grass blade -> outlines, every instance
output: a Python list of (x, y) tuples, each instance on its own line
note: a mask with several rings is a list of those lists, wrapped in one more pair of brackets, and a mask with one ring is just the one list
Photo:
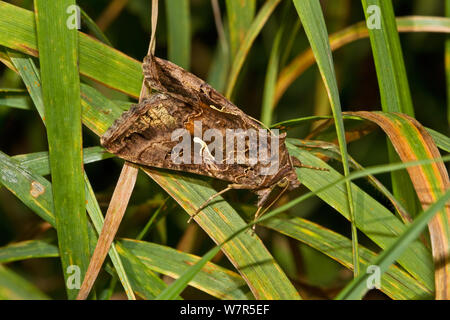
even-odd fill
[[(293, 0), (298, 13), (317, 61), (324, 84), (327, 91), (333, 113), (342, 161), (345, 177), (350, 173), (349, 167), (346, 140), (341, 108), (339, 94), (330, 45), (328, 41), (328, 36), (322, 11), (319, 1), (315, 0), (304, 1), (298, 0)], [(356, 229), (354, 212), (352, 191), (350, 182), (346, 182), (346, 196), (352, 232), (352, 240), (353, 262), (355, 266), (354, 271), (356, 277), (359, 273), (359, 265), (357, 231)]]
[[(353, 267), (351, 249), (351, 241), (345, 237), (310, 221), (296, 217), (290, 218), (289, 217), (275, 217), (266, 222), (263, 222), (262, 225), (298, 240), (325, 254), (351, 270)], [(419, 299), (431, 299), (433, 293), (400, 268), (396, 266), (391, 266), (381, 279), (381, 290), (391, 298), (404, 300)], [(364, 269), (374, 261), (376, 254), (360, 245), (359, 250), (360, 262)]]
[[(360, 230), (380, 247), (384, 249), (388, 248), (393, 242), (396, 237), (400, 236), (405, 229), (405, 225), (394, 215), (386, 208), (355, 185), (352, 184), (356, 217), (355, 221), (358, 228)], [(288, 147), (292, 155), (297, 157), (305, 164), (317, 167), (330, 169), (329, 173), (314, 170), (302, 169), (297, 169), (300, 181), (310, 190), (318, 194), (316, 195), (326, 202), (346, 218), (349, 219), (348, 207), (341, 199), (345, 197), (346, 189), (342, 186), (337, 186), (324, 191), (319, 191), (330, 183), (328, 181), (336, 181), (343, 179), (342, 175), (329, 166), (323, 161), (306, 151), (293, 147), (289, 143)], [(434, 290), (434, 283), (433, 264), (432, 257), (429, 251), (421, 242), (417, 241), (408, 248), (399, 260), (400, 265), (404, 268), (419, 281), (423, 283), (429, 290)], [(360, 171), (354, 171), (350, 176), (358, 173)], [(367, 172), (367, 168), (362, 172)]]
[(137, 176), (134, 172), (137, 172), (138, 168), (132, 164), (125, 164), (123, 168), (119, 179), (120, 183), (118, 183), (114, 191), (106, 216), (98, 241), (80, 290), (77, 297), (77, 300), (86, 300), (91, 289), (95, 281), (112, 243), (128, 204)]
[[(50, 174), (50, 167), (48, 155), (48, 152), (38, 152), (34, 153), (26, 154), (14, 156), (13, 158), (19, 162), (21, 166), (32, 171), (36, 174), (44, 176)], [(111, 158), (113, 155), (107, 152), (102, 148), (98, 146), (94, 147), (83, 148), (83, 160), (84, 164), (87, 164)]]
[[(392, 1), (380, 0), (362, 0), (363, 6), (367, 21), (373, 15), (380, 20), (380, 27), (369, 28), (369, 33), (377, 74), (380, 93), (382, 110), (386, 112), (401, 112), (414, 117), (414, 112), (401, 46), (397, 29), (394, 11)], [(392, 187), (394, 196), (403, 204), (413, 217), (420, 211), (415, 193), (407, 174), (405, 171), (398, 171), (391, 174)], [(391, 162), (397, 162), (398, 158), (391, 145), (388, 142), (388, 154)], [(378, 8), (374, 11), (370, 11), (369, 9)]]
[(23, 278), (14, 272), (1, 265), (0, 266), (0, 300), (47, 300), (50, 299), (33, 285)]
[(168, 35), (168, 58), (169, 60), (187, 70), (189, 70), (190, 64), (191, 40), (191, 36), (189, 0), (166, 0), (166, 11)]
[[(428, 209), (418, 216), (415, 220), (401, 236), (386, 250), (380, 254), (373, 264), (380, 268), (380, 274), (383, 274), (391, 264), (395, 262), (404, 251), (420, 234), (429, 222), (439, 210), (446, 206), (446, 204), (450, 198), (450, 190), (446, 190), (448, 191), (442, 196), (432, 205)], [(362, 297), (368, 290), (366, 283), (367, 279), (370, 275), (370, 273), (364, 273), (354, 280), (338, 295), (337, 299), (361, 299)]]
[[(431, 137), (423, 127), (414, 119), (405, 115), (399, 114), (392, 114), (377, 112), (356, 112), (355, 114), (374, 122), (380, 126), (386, 133), (400, 157), (404, 162), (422, 159), (437, 159), (441, 157)], [(435, 264), (436, 299), (450, 299), (450, 257), (447, 252), (450, 252), (450, 208), (444, 208), (438, 215), (430, 221), (429, 228)], [(424, 210), (432, 203), (438, 200), (450, 186), (447, 170), (442, 162), (438, 162), (425, 166), (409, 168), (408, 170), (410, 177)]]
[(26, 110), (30, 109), (29, 99), (25, 92), (25, 91), (18, 89), (7, 89), (1, 88), (0, 91), (0, 107), (4, 107), (21, 109)]
[[(295, 57), (280, 73), (277, 83), (275, 95), (275, 106), (289, 86), (306, 70), (316, 62), (312, 50), (308, 49)], [(398, 32), (419, 32), (442, 33), (450, 33), (450, 19), (442, 17), (416, 16), (409, 16), (396, 18)], [(355, 41), (369, 37), (369, 34), (365, 20), (348, 27), (333, 34), (329, 37), (331, 48), (334, 51), (342, 47)]]
[[(447, 122), (450, 127), (450, 36), (447, 36), (447, 38), (445, 44), (445, 68), (446, 72), (447, 90)], [(445, 0), (445, 13), (446, 17), (450, 18), (450, 0)]]
[(281, 54), (281, 46), (283, 38), (285, 34), (286, 29), (291, 23), (287, 16), (291, 7), (291, 2), (287, 0), (283, 9), (282, 20), (281, 24), (277, 31), (275, 38), (273, 42), (272, 49), (270, 55), (266, 73), (263, 97), (262, 109), (261, 114), (261, 121), (267, 125), (271, 125), (272, 121), (272, 116), (274, 97), (276, 81), (278, 76), (278, 72), (280, 64)]
[[(169, 276), (173, 278), (177, 278), (186, 271), (189, 266), (197, 262), (200, 258), (196, 256), (178, 251), (174, 249), (153, 243), (128, 239), (121, 240), (121, 246), (137, 257), (149, 268), (155, 271)], [(188, 284), (219, 299), (252, 299), (253, 297), (242, 277), (236, 273), (211, 263), (207, 263), (203, 269)]]
[(50, 244), (45, 241), (39, 240), (29, 240), (10, 244), (6, 246), (0, 248), (0, 263), (7, 263), (22, 260), (30, 259), (35, 258), (58, 257), (59, 253), (58, 248), (54, 245)]

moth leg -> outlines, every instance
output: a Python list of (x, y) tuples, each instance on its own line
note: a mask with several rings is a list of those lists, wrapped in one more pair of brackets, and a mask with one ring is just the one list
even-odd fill
[[(289, 184), (286, 184), (286, 185), (283, 189), (271, 203), (262, 211), (263, 206), (267, 201), (269, 196), (273, 190), (277, 185), (275, 183), (274, 185), (266, 189), (261, 190), (260, 194), (259, 192), (258, 208), (254, 216), (253, 222), (257, 221), (256, 220), (270, 209), (272, 205), (276, 203), (289, 187)], [(253, 233), (255, 233), (256, 226), (256, 222), (252, 227)]]
[(242, 188), (242, 186), (234, 184), (229, 184), (226, 188), (215, 194), (209, 197), (195, 212), (188, 220), (187, 222), (190, 223), (195, 216), (199, 213), (206, 207), (207, 207), (210, 202), (217, 197), (232, 189), (238, 189)]

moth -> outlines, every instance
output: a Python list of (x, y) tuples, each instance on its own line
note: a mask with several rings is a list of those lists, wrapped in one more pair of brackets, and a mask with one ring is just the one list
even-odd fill
[[(191, 73), (170, 62), (149, 54), (144, 60), (143, 67), (144, 81), (146, 86), (157, 92), (149, 96), (122, 114), (101, 138), (101, 144), (110, 152), (128, 161), (141, 165), (193, 173), (211, 177), (229, 182), (228, 187), (208, 199), (191, 218), (203, 209), (215, 197), (231, 189), (247, 189), (255, 193), (258, 197), (256, 218), (276, 185), (290, 191), (300, 186), (294, 166), (303, 166), (299, 160), (289, 155), (285, 143), (286, 133), (278, 134), (264, 127), (262, 123), (246, 114), (207, 83)], [(225, 140), (220, 143), (220, 138), (234, 132), (233, 142), (239, 138), (241, 143), (224, 149)], [(180, 143), (180, 137), (186, 138), (190, 146), (185, 148), (174, 159), (174, 151)], [(256, 147), (258, 154), (265, 154), (264, 161), (257, 161), (249, 155)], [(256, 135), (262, 139), (256, 144), (248, 138)], [(216, 134), (207, 141), (204, 136), (212, 131)], [(208, 144), (213, 139), (216, 144), (213, 151)], [(184, 133), (174, 140), (174, 132)], [(180, 161), (180, 159), (198, 159), (202, 161)]]

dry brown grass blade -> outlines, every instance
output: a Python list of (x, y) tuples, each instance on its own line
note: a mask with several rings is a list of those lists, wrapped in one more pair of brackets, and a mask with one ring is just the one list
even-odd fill
[[(358, 116), (376, 123), (385, 131), (402, 161), (406, 162), (427, 159), (440, 158), (441, 156), (431, 137), (423, 126), (413, 118), (406, 115), (397, 113), (367, 112), (350, 112), (349, 114)], [(431, 239), (433, 257), (435, 264), (435, 275), (436, 299), (441, 300), (450, 300), (450, 209), (448, 204), (441, 212), (432, 219), (428, 225)], [(449, 189), (450, 184), (448, 173), (443, 162), (436, 162), (432, 164), (412, 167), (408, 168), (408, 172), (424, 211)]]
[(87, 298), (92, 287), (96, 279), (120, 224), (127, 207), (130, 198), (135, 184), (138, 171), (138, 167), (136, 165), (126, 162), (123, 167), (120, 177), (115, 189), (105, 218), (104, 225), (101, 232), (93, 255), (90, 261), (88, 269), (82, 285), (76, 300), (83, 300)]
[[(139, 167), (129, 162), (125, 162), (106, 214), (104, 225), (92, 257), (84, 280), (78, 296), (76, 300), (83, 300), (87, 298), (92, 287), (96, 279), (119, 227), (125, 212), (136, 181)], [(151, 21), (152, 31), (148, 50), (148, 54), (153, 53), (154, 55), (155, 47), (157, 21), (158, 15), (158, 0), (152, 0), (152, 17)], [(140, 103), (148, 94), (148, 89), (143, 80), (139, 100)]]

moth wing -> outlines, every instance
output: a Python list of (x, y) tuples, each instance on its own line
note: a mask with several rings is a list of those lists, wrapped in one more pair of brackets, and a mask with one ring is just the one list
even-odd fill
[[(202, 122), (202, 134), (209, 129), (213, 129), (217, 126), (224, 129), (216, 131), (225, 138), (225, 130), (231, 128), (245, 128), (245, 124), (235, 115), (222, 113), (204, 105), (194, 106), (164, 94), (156, 94), (137, 105), (132, 106), (129, 111), (124, 112), (107, 131), (101, 138), (101, 144), (110, 152), (128, 161), (141, 165), (193, 173), (207, 176), (235, 183), (244, 182), (243, 180), (236, 180), (236, 176), (242, 178), (248, 183), (253, 183), (255, 179), (248, 179), (248, 166), (233, 164), (205, 162), (203, 158), (200, 163), (195, 163), (195, 154), (199, 149), (194, 148), (194, 121)], [(188, 162), (176, 161), (172, 157), (172, 151), (180, 143), (184, 133), (188, 133), (187, 142), (190, 147), (182, 150), (190, 155)]]
[(245, 113), (232, 103), (216, 90), (200, 78), (171, 62), (151, 55), (144, 57), (143, 70), (144, 78), (147, 86), (157, 91), (168, 94), (178, 99), (184, 100), (192, 104), (197, 104), (202, 103), (208, 106), (211, 106), (225, 113), (238, 115), (247, 121), (253, 121)]

